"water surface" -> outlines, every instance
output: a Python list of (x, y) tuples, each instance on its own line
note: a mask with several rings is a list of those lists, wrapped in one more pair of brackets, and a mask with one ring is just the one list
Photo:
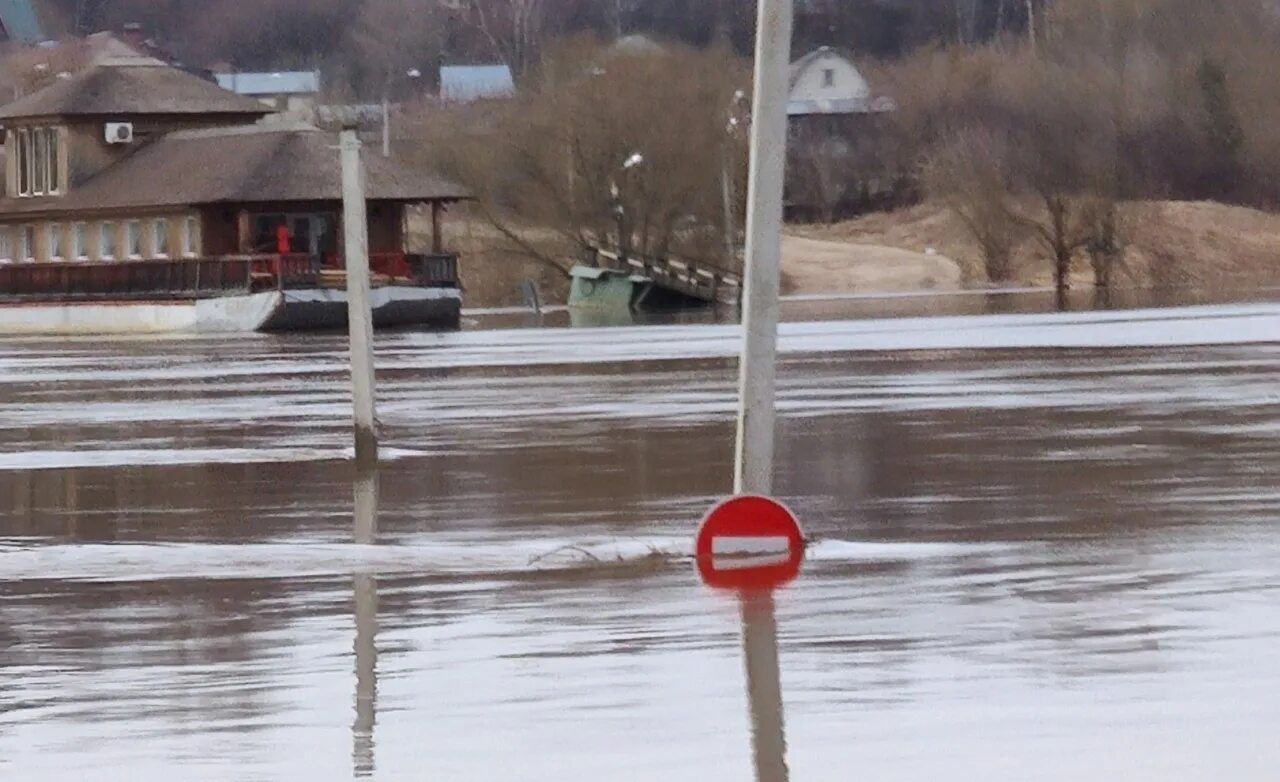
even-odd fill
[[(356, 545), (342, 337), (18, 341), (0, 345), (0, 778), (20, 780), (207, 780), (474, 779), (745, 780), (753, 775), (736, 603), (699, 586), (688, 556), (697, 519), (730, 485), (737, 333), (731, 326), (675, 325), (597, 330), (528, 329), (385, 335), (378, 343), (385, 456), (377, 517), (357, 520), (374, 545)], [(1168, 780), (1271, 780), (1280, 761), (1276, 747), (1280, 576), (1280, 454), (1280, 306), (1258, 305), (1046, 316), (809, 320), (783, 326), (778, 489), (815, 539), (803, 577), (776, 599), (789, 761), (793, 780)]]

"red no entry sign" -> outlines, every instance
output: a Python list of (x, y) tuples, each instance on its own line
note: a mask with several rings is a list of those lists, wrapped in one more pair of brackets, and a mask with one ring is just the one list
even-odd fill
[(804, 555), (804, 539), (800, 526), (794, 515), (783, 504), (766, 497), (750, 495), (731, 498), (714, 507), (705, 518), (698, 533), (695, 546), (697, 569), (704, 583), (714, 588), (744, 591), (767, 591), (785, 584), (797, 577)]

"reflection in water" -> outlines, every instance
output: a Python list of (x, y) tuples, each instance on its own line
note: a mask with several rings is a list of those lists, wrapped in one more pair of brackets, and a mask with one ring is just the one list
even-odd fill
[(788, 774), (785, 756), (786, 747), (774, 601), (771, 592), (742, 595), (741, 610), (745, 672), (752, 728), (754, 764), (757, 782), (786, 782)]
[(377, 580), (373, 575), (361, 574), (354, 577), (353, 582), (356, 635), (354, 644), (356, 681), (355, 708), (355, 719), (353, 725), (353, 763), (355, 775), (361, 777), (372, 776), (375, 766), (375, 730), (377, 706), (377, 661), (378, 653), (376, 639), (378, 624), (378, 605)]
[[(356, 682), (355, 705), (355, 719), (353, 725), (353, 767), (356, 778), (373, 776), (375, 766), (375, 731), (377, 706), (377, 660), (378, 598), (376, 577), (369, 574), (356, 574), (353, 579), (353, 600), (356, 630), (354, 646)], [(375, 468), (360, 473), (354, 484), (354, 536), (356, 544), (371, 545), (377, 542), (378, 475)]]

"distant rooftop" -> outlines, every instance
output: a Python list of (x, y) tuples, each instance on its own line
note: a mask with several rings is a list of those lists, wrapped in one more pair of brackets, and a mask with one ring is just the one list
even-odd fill
[(215, 84), (181, 70), (141, 58), (122, 61), (105, 61), (68, 79), (62, 80), (1, 107), (0, 120), (11, 119), (77, 116), (182, 115), (222, 115), (251, 118), (270, 113), (259, 101), (222, 89)]
[(8, 40), (28, 44), (38, 43), (46, 39), (40, 25), (31, 0), (0, 0), (0, 26)]
[(216, 76), (218, 84), (224, 89), (246, 96), (292, 95), (315, 94), (321, 91), (321, 76), (319, 71), (287, 71), (283, 72), (247, 72), (220, 74)]
[(514, 94), (515, 89), (511, 69), (505, 65), (476, 65), (472, 66), (441, 66), (441, 97), (446, 100), (464, 102), (492, 98), (506, 97)]

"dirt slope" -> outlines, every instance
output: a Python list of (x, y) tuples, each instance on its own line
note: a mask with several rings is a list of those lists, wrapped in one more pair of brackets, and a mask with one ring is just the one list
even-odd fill
[[(1123, 229), (1128, 247), (1119, 283), (1134, 285), (1196, 285), (1219, 286), (1249, 285), (1280, 280), (1280, 215), (1212, 202), (1162, 202), (1131, 203), (1123, 208)], [(829, 226), (789, 226), (791, 234), (825, 241), (886, 246), (919, 253), (931, 250), (956, 262), (968, 287), (986, 286), (980, 253), (960, 221), (942, 205), (928, 203), (892, 212), (875, 214)], [(1014, 251), (1015, 284), (1048, 284), (1052, 278), (1046, 250), (1028, 237)], [(1074, 279), (1083, 284), (1091, 280), (1087, 259), (1077, 259)]]
[(782, 261), (784, 292), (789, 294), (886, 293), (928, 290), (955, 290), (962, 286), (962, 274), (958, 265), (947, 257), (874, 244), (827, 241), (786, 235), (783, 240)]

